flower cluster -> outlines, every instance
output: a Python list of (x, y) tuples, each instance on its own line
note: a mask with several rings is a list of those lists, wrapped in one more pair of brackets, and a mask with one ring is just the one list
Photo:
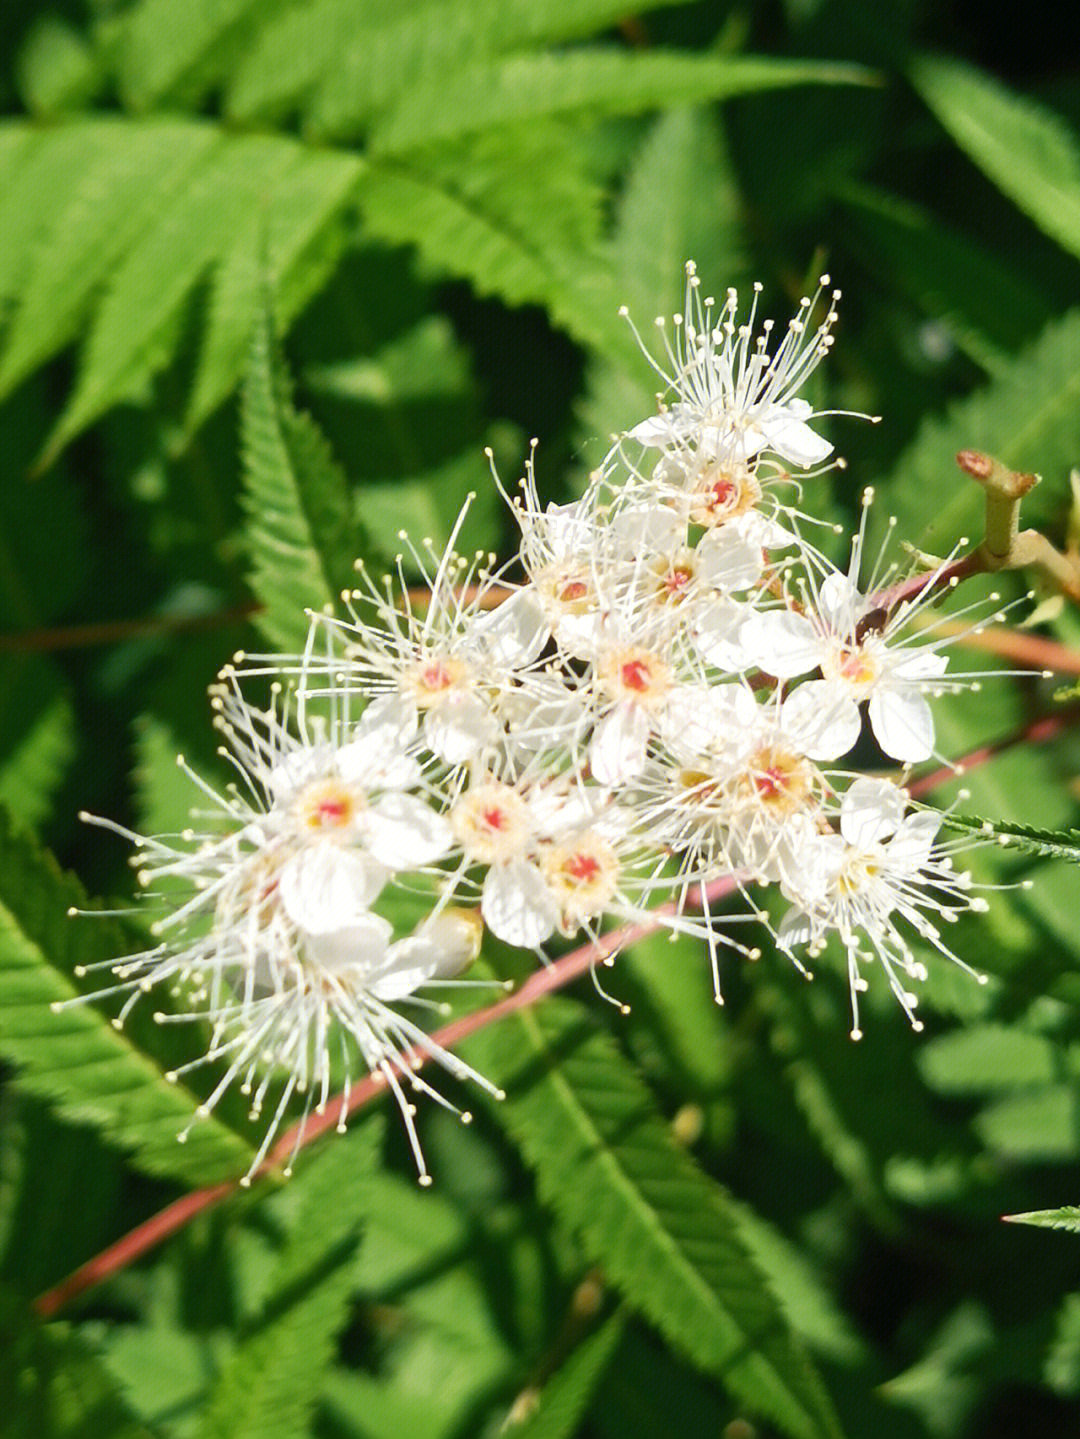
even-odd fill
[[(740, 319), (735, 291), (717, 307), (688, 265), (685, 312), (663, 327), (662, 356), (646, 354), (666, 386), (658, 410), (621, 436), (573, 504), (541, 504), (531, 454), (512, 510), (521, 535), (517, 555), (499, 570), (490, 556), (460, 557), (456, 529), (444, 554), (407, 544), (394, 574), (377, 581), (362, 570), (339, 615), (314, 615), (302, 654), (236, 657), (211, 693), (225, 752), (239, 779), (221, 790), (191, 774), (209, 802), (197, 831), (155, 840), (133, 835), (143, 885), (183, 879), (187, 894), (155, 923), (156, 946), (110, 963), (125, 1015), (145, 990), (167, 987), (178, 999), (160, 1022), (209, 1021), (208, 1060), (223, 1070), (203, 1113), (235, 1082), (261, 1110), (275, 1075), (283, 1079), (255, 1172), (295, 1092), (319, 1110), (360, 1065), (384, 1079), (400, 1106), (423, 1180), (409, 1088), (448, 1104), (415, 1070), (418, 1055), (497, 1093), (412, 1018), (475, 959), (483, 931), (547, 961), (546, 946), (564, 938), (598, 939), (614, 922), (651, 922), (700, 937), (708, 946), (719, 1001), (720, 947), (754, 957), (711, 913), (719, 894), (737, 895), (741, 918), (758, 920), (800, 968), (835, 933), (847, 955), (856, 1038), (864, 968), (877, 963), (913, 1024), (923, 965), (909, 937), (959, 963), (941, 936), (942, 924), (984, 904), (937, 837), (941, 816), (911, 805), (903, 768), (936, 754), (930, 699), (969, 680), (948, 670), (947, 634), (925, 614), (942, 570), (915, 586), (887, 588), (895, 573), (863, 564), (867, 496), (846, 569), (835, 566), (812, 540), (821, 524), (801, 509), (808, 480), (839, 464), (800, 388), (830, 349), (839, 295), (824, 278), (777, 341), (770, 323)], [(761, 896), (771, 887), (788, 906), (774, 926)], [(877, 774), (847, 767), (857, 745)]]

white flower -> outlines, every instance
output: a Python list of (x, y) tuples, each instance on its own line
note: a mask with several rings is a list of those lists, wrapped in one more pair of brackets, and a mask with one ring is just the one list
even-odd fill
[[(412, 598), (399, 559), (398, 594), (387, 581), (384, 592), (361, 571), (363, 586), (343, 597), (350, 619), (317, 616), (302, 667), (309, 698), (325, 697), (354, 702), (394, 698), (402, 726), (412, 726), (427, 749), (449, 766), (465, 764), (499, 741), (501, 730), (496, 703), (501, 692), (534, 665), (550, 634), (537, 594), (522, 588), (501, 599), (502, 577), (481, 567), (481, 555), (466, 563), (451, 548), (469, 507), (462, 508), (447, 548), (434, 565), (414, 546), (409, 555), (424, 576), (429, 594), (422, 604)], [(312, 683), (319, 673), (326, 674), (325, 688)], [(323, 637), (325, 653), (315, 640)]]
[[(816, 758), (831, 759), (845, 754), (858, 740), (861, 728), (859, 705), (866, 701), (872, 732), (885, 755), (904, 763), (917, 763), (933, 755), (934, 723), (927, 695), (957, 690), (972, 680), (964, 674), (945, 677), (949, 661), (942, 651), (957, 636), (934, 634), (934, 626), (907, 633), (914, 618), (934, 600), (936, 572), (930, 572), (920, 595), (884, 609), (878, 592), (860, 593), (858, 580), (866, 513), (873, 491), (865, 492), (864, 513), (847, 573), (831, 570), (812, 589), (804, 609), (779, 609), (755, 613), (742, 637), (744, 645), (758, 649), (760, 667), (772, 676), (787, 680), (819, 669), (823, 678), (807, 681), (795, 690), (791, 701), (833, 713), (833, 725), (822, 733)], [(990, 620), (985, 615), (975, 632)]]
[[(760, 285), (756, 285), (748, 321), (738, 324), (738, 293), (730, 289), (718, 313), (711, 297), (702, 298), (695, 266), (687, 264), (686, 313), (674, 316), (675, 341), (664, 332), (666, 363), (655, 360), (642, 340), (642, 348), (674, 397), (665, 403), (660, 413), (630, 429), (629, 436), (646, 447), (677, 451), (691, 445), (708, 460), (745, 464), (766, 451), (803, 470), (827, 460), (834, 447), (810, 427), (816, 412), (797, 392), (830, 349), (839, 291), (833, 291), (824, 319), (813, 329), (809, 322), (821, 289), (813, 298), (804, 298), (776, 348), (770, 353), (773, 323), (765, 320), (758, 336), (754, 334)], [(822, 288), (830, 283), (822, 276)]]
[[(157, 1015), (160, 1023), (211, 1022), (209, 1049), (170, 1077), (221, 1059), (226, 1073), (197, 1113), (207, 1115), (233, 1083), (252, 1095), (252, 1117), (258, 1116), (275, 1075), (284, 1079), (283, 1090), (247, 1177), (259, 1169), (294, 1093), (306, 1094), (304, 1117), (328, 1104), (334, 1056), (340, 1053), (351, 1076), (353, 1053), (382, 1077), (398, 1099), (423, 1181), (426, 1175), (403, 1085), (434, 1094), (410, 1066), (409, 1050), (432, 1057), (456, 1075), (487, 1082), (440, 1048), (393, 1004), (412, 1003), (417, 987), (446, 982), (476, 956), (482, 925), (475, 913), (437, 900), (434, 865), (450, 851), (454, 839), (447, 819), (433, 807), (415, 751), (414, 724), (402, 718), (400, 698), (391, 694), (374, 701), (355, 724), (342, 712), (323, 722), (303, 709), (291, 723), (289, 695), (276, 687), (270, 709), (260, 710), (246, 702), (230, 669), (214, 697), (219, 727), (243, 784), (219, 791), (185, 768), (212, 807), (199, 813), (205, 828), (176, 838), (144, 838), (103, 820), (94, 821), (131, 839), (139, 849), (141, 883), (152, 888), (159, 879), (186, 880), (188, 891), (152, 925), (161, 943), (95, 967), (111, 970), (116, 983), (73, 1003), (120, 993), (127, 995), (114, 1023), (120, 1027), (143, 992), (170, 990), (180, 1007)], [(432, 912), (407, 938), (395, 939), (392, 924), (373, 909), (386, 886), (408, 875), (412, 891), (427, 880), (432, 886)]]
[(954, 868), (950, 852), (935, 843), (942, 816), (925, 810), (906, 815), (907, 792), (886, 781), (866, 777), (855, 780), (840, 801), (839, 833), (807, 833), (800, 848), (800, 865), (785, 876), (784, 890), (795, 903), (781, 925), (778, 936), (781, 946), (809, 945), (811, 954), (821, 949), (828, 933), (836, 930), (847, 952), (853, 1016), (853, 1037), (860, 1037), (857, 994), (866, 987), (859, 970), (860, 955), (877, 960), (886, 972), (890, 985), (916, 1030), (923, 1026), (915, 1017), (917, 998), (908, 983), (925, 979), (927, 970), (897, 926), (897, 919), (904, 919), (922, 940), (971, 973), (975, 973), (944, 944), (936, 920), (954, 921), (962, 910), (985, 910), (985, 900), (970, 897), (971, 876)]

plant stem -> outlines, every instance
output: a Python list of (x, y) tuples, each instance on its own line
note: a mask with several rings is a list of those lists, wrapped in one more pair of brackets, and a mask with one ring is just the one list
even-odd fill
[(1062, 708), (1059, 712), (1030, 721), (1009, 735), (974, 749), (954, 763), (922, 776), (907, 786), (910, 796), (917, 798), (943, 783), (957, 778), (1002, 753), (1022, 743), (1042, 743), (1075, 726), (1080, 714), (1080, 709), (1073, 706)]

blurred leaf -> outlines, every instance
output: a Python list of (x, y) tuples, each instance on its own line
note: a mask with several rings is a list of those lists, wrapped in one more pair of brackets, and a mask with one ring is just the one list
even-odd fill
[(149, 835), (178, 834), (190, 823), (192, 806), (199, 792), (176, 762), (177, 755), (182, 752), (169, 725), (154, 715), (142, 715), (136, 723), (136, 766), (133, 777), (135, 789), (140, 832)]
[[(1061, 1395), (1075, 1398), (1080, 1392), (1080, 1294), (1074, 1293), (1065, 1296), (1056, 1318), (1055, 1332), (1045, 1360), (1045, 1380), (1053, 1391)], [(1031, 1221), (1032, 1215), (1007, 1217), (1012, 1221)]]
[(37, 826), (49, 816), (55, 793), (65, 777), (76, 750), (75, 719), (70, 698), (57, 669), (40, 656), (30, 655), (0, 655), (0, 803), (24, 828)]
[(870, 251), (873, 267), (885, 285), (902, 289), (918, 305), (930, 324), (944, 326), (949, 339), (993, 376), (1008, 367), (1008, 357), (1052, 320), (1055, 310), (1048, 296), (1023, 271), (1008, 267), (980, 245), (945, 226), (937, 215), (912, 203), (864, 186), (848, 183), (839, 192), (850, 234)]
[[(634, 157), (619, 204), (609, 256), (617, 305), (625, 304), (639, 330), (645, 332), (655, 317), (683, 310), (686, 261), (695, 259), (706, 287), (722, 288), (737, 283), (745, 264), (741, 231), (742, 207), (733, 170), (714, 114), (704, 109), (679, 108), (658, 116)], [(605, 450), (610, 434), (622, 431), (654, 411), (657, 376), (637, 347), (610, 359), (595, 358), (589, 372), (589, 395), (582, 412), (584, 421)]]
[(928, 1039), (921, 1048), (917, 1060), (920, 1071), (929, 1085), (939, 1093), (962, 1095), (1048, 1084), (1061, 1078), (1065, 1055), (1063, 1048), (1047, 1037), (1012, 1026), (995, 1024), (977, 1026)]
[(97, 92), (103, 77), (100, 59), (83, 34), (60, 15), (46, 13), (37, 19), (20, 47), (16, 60), (17, 84), (27, 108), (38, 115), (52, 115), (81, 106)]
[(117, 1439), (151, 1439), (150, 1431), (137, 1422), (122, 1402), (104, 1368), (78, 1334), (65, 1324), (44, 1326), (0, 1290), (0, 1395), (5, 1396), (0, 1426), (5, 1439)]
[(42, 1101), (26, 1093), (12, 1094), (12, 1120), (6, 1136), (9, 1151), (4, 1160), (16, 1169), (10, 1243), (0, 1235), (0, 1271), (5, 1281), (27, 1297), (37, 1295), (59, 1281), (116, 1237), (116, 1215), (123, 1162), (117, 1153), (107, 1150), (93, 1131), (61, 1122)]
[(359, 1236), (360, 1206), (348, 1200), (351, 1188), (377, 1161), (373, 1141), (381, 1132), (380, 1126), (361, 1125), (343, 1140), (340, 1136), (322, 1145), (320, 1152), (303, 1165), (292, 1183), (297, 1210), (290, 1237), (279, 1256), (262, 1313), (240, 1337), (237, 1348), (217, 1378), (206, 1399), (197, 1439), (301, 1439), (306, 1436), (327, 1368), (336, 1350), (337, 1336), (346, 1323), (355, 1282), (355, 1255)]
[(514, 1439), (572, 1439), (579, 1431), (579, 1425), (591, 1404), (594, 1392), (612, 1361), (624, 1333), (626, 1320), (622, 1312), (615, 1312), (577, 1345), (556, 1371), (530, 1399), (535, 1406), (530, 1405), (523, 1420), (515, 1423), (513, 1409), (501, 1431)]
[(989, 1316), (977, 1301), (967, 1300), (958, 1304), (940, 1328), (930, 1336), (921, 1357), (912, 1365), (883, 1385), (887, 1400), (912, 1408), (921, 1416), (929, 1433), (936, 1437), (961, 1433), (979, 1400), (980, 1386), (973, 1370), (977, 1361), (995, 1347), (994, 1329)]
[(985, 1108), (976, 1118), (975, 1129), (987, 1146), (1016, 1161), (1039, 1162), (1059, 1162), (1074, 1159), (1080, 1152), (1080, 1082), (1073, 1081), (1013, 1092)]
[(124, 27), (119, 45), (120, 61), (119, 86), (125, 105), (144, 110), (169, 93), (197, 63), (237, 26), (260, 11), (273, 9), (268, 0), (139, 0), (124, 14)]
[(815, 1375), (787, 1332), (781, 1313), (739, 1238), (738, 1225), (725, 1196), (675, 1143), (643, 1085), (612, 1044), (568, 1001), (550, 1000), (478, 1035), (469, 1043), (480, 1056), (480, 1067), (506, 1088), (510, 1098), (497, 1110), (536, 1171), (541, 1195), (572, 1228), (579, 1230), (609, 1279), (672, 1341), (704, 1368), (718, 1374), (745, 1402), (795, 1436), (835, 1434), (835, 1421)]
[(660, 1052), (663, 1071), (699, 1095), (713, 1096), (726, 1087), (731, 1075), (730, 1037), (714, 999), (708, 965), (700, 943), (693, 939), (673, 942), (666, 933), (659, 932), (639, 941), (620, 955), (611, 985), (631, 1004), (630, 1026), (645, 1031), (644, 1042)]
[[(899, 522), (899, 533), (922, 547), (945, 553), (965, 535), (977, 542), (981, 537), (984, 501), (981, 489), (957, 470), (953, 458), (960, 449), (975, 448), (989, 452), (1013, 468), (1038, 471), (1047, 478), (1025, 503), (1023, 517), (1032, 524), (1049, 515), (1060, 501), (1056, 491), (1080, 449), (1080, 310), (1073, 310), (1051, 325), (991, 382), (949, 406), (944, 415), (930, 415), (898, 461), (887, 484), (888, 506)], [(884, 532), (884, 505), (879, 504), (876, 528)]]
[[(376, 124), (370, 141), (373, 155), (386, 155), (535, 117), (577, 111), (599, 114), (628, 114), (802, 84), (869, 84), (873, 74), (856, 66), (752, 56), (703, 56), (657, 51), (636, 54), (597, 49), (512, 56), (467, 64), (406, 92), (385, 118)], [(314, 124), (335, 135), (352, 124), (351, 98), (331, 98), (324, 92), (314, 112)]]
[(253, 568), (251, 585), (265, 607), (256, 620), (271, 644), (287, 652), (301, 651), (308, 626), (306, 611), (334, 601), (352, 577), (352, 561), (360, 550), (351, 497), (345, 479), (311, 417), (296, 410), (291, 399), (291, 385), (278, 349), (269, 308), (262, 306), (252, 337), (243, 401), (244, 496), (249, 515), (247, 535)]
[(85, 907), (85, 896), (72, 878), (61, 875), (52, 860), (0, 821), (0, 1053), (20, 1067), (20, 1086), (51, 1103), (62, 1117), (99, 1128), (108, 1141), (132, 1153), (132, 1162), (149, 1173), (176, 1178), (191, 1184), (209, 1183), (243, 1171), (250, 1161), (250, 1147), (218, 1119), (210, 1116), (193, 1128), (187, 1145), (177, 1145), (176, 1135), (194, 1116), (198, 1101), (180, 1086), (167, 1084), (157, 1062), (134, 1042), (130, 1031), (118, 1031), (95, 1005), (81, 1004), (51, 1014), (49, 1004), (77, 996), (74, 968), (131, 952), (131, 937), (106, 918), (69, 918), (68, 907)]
[[(655, 1439), (661, 1435), (723, 1435), (725, 1422), (735, 1416), (732, 1404), (725, 1396), (659, 1346), (650, 1336), (631, 1326), (625, 1333), (622, 1343), (603, 1379), (592, 1422), (604, 1439)], [(738, 1437), (738, 1428), (727, 1431)]]
[(841, 1310), (830, 1292), (824, 1277), (804, 1251), (793, 1241), (746, 1204), (729, 1200), (738, 1222), (740, 1236), (751, 1256), (765, 1276), (795, 1332), (810, 1348), (833, 1361), (850, 1365), (864, 1356), (864, 1346), (850, 1320)]
[[(478, 56), (546, 40), (581, 38), (624, 19), (627, 11), (621, 0), (475, 0), (466, 8), (452, 0), (423, 0), (407, 8), (391, 0), (316, 0), (288, 10), (265, 26), (236, 72), (227, 101), (230, 112), (239, 119), (273, 119), (296, 107), (349, 117), (358, 124), (399, 94), (411, 90), (419, 81), (451, 73)], [(652, 0), (649, 9), (656, 10), (680, 0)]]
[(1060, 117), (1027, 97), (1021, 97), (968, 64), (950, 57), (922, 56), (912, 66), (911, 79), (924, 100), (961, 148), (1035, 223), (1073, 255), (1080, 257), (1080, 148), (1075, 134)]

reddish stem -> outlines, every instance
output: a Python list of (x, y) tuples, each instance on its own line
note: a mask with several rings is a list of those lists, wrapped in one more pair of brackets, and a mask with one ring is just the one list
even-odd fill
[(215, 630), (243, 622), (261, 610), (262, 606), (252, 603), (204, 615), (188, 616), (157, 616), (140, 619), (114, 621), (0, 634), (0, 652), (48, 652), (115, 643), (134, 638)]
[[(50, 1318), (81, 1294), (124, 1269), (188, 1223), (194, 1217), (234, 1193), (237, 1184), (227, 1181), (187, 1194), (143, 1222), (37, 1298), (34, 1307), (42, 1318)], [(447, 1049), (492, 1022), (529, 1005), (575, 980), (596, 964), (656, 930), (675, 909), (673, 903), (660, 907), (648, 921), (620, 926), (596, 943), (587, 943), (533, 974), (516, 992), (486, 1008), (451, 1022), (433, 1034), (434, 1043)], [(368, 1076), (353, 1086), (347, 1106), (342, 1096), (322, 1113), (294, 1126), (276, 1142), (257, 1174), (263, 1174), (290, 1158), (296, 1148), (305, 1147), (347, 1114), (352, 1114), (385, 1091), (385, 1085)], [(738, 886), (735, 878), (726, 876), (703, 888), (709, 904), (731, 893)], [(402, 1056), (402, 1073), (413, 1072), (425, 1063), (427, 1056), (420, 1050)]]
[(1075, 707), (1069, 707), (1057, 713), (1029, 722), (1011, 734), (973, 750), (952, 765), (943, 767), (919, 778), (907, 786), (910, 795), (917, 798), (941, 784), (958, 777), (1020, 743), (1043, 743), (1075, 725), (1080, 711)]

